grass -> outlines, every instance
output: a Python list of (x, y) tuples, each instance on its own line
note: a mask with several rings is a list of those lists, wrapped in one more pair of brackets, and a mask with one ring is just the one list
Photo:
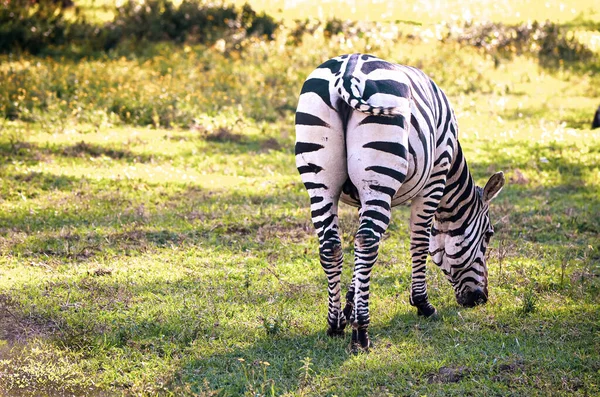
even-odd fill
[[(591, 66), (546, 68), (527, 55), (499, 62), (480, 50), (418, 36), (389, 44), (379, 37), (325, 40), (319, 31), (294, 47), (281, 32), (273, 43), (249, 39), (240, 53), (222, 47), (158, 44), (136, 50), (126, 45), (111, 53), (78, 60), (5, 55), (0, 64), (2, 105), (14, 107), (14, 116), (1, 121), (0, 152), (0, 394), (13, 396), (214, 395), (595, 395), (600, 385), (600, 290), (600, 137), (588, 129), (600, 92), (600, 81)], [(317, 242), (310, 221), (309, 201), (293, 163), (293, 111), (302, 80), (317, 64), (331, 56), (354, 51), (368, 51), (388, 59), (421, 67), (449, 94), (459, 120), (461, 142), (476, 180), (482, 185), (494, 171), (505, 170), (509, 183), (491, 207), (496, 232), (489, 255), (490, 302), (474, 309), (460, 309), (442, 273), (432, 265), (429, 271), (430, 297), (441, 315), (438, 321), (421, 320), (408, 302), (410, 277), (407, 207), (397, 208), (373, 276), (371, 335), (376, 347), (368, 354), (352, 355), (348, 349), (349, 339), (330, 339), (325, 335), (326, 283), (317, 260)], [(356, 210), (343, 205), (340, 212), (346, 262), (343, 279), (349, 283)]]

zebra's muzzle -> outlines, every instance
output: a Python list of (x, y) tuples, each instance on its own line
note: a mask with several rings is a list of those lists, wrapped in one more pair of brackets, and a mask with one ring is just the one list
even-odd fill
[(472, 307), (483, 304), (487, 303), (487, 288), (486, 290), (478, 288), (474, 290), (468, 290), (457, 296), (457, 302), (461, 305), (465, 307)]

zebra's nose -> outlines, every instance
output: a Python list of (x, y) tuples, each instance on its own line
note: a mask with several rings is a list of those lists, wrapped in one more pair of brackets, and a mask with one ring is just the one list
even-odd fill
[(487, 294), (481, 288), (477, 288), (472, 294), (472, 299), (473, 305), (478, 305), (485, 304), (487, 301)]
[(487, 302), (487, 289), (476, 288), (478, 289), (465, 291), (463, 294), (458, 297), (458, 303), (466, 307), (472, 307), (483, 304)]

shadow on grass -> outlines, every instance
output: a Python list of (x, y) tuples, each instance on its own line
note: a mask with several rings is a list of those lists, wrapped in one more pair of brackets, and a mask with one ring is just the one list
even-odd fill
[(29, 199), (37, 197), (41, 200), (47, 194), (58, 191), (62, 194), (41, 206), (22, 205), (16, 210), (0, 213), (0, 248), (5, 254), (85, 260), (104, 252), (112, 254), (132, 254), (173, 246), (181, 247), (202, 244), (231, 244), (252, 246), (276, 239), (280, 241), (298, 241), (314, 235), (309, 216), (298, 220), (285, 212), (305, 207), (308, 215), (308, 198), (298, 184), (278, 193), (260, 194), (245, 194), (229, 191), (210, 191), (190, 185), (149, 186), (136, 180), (100, 181), (41, 173), (30, 173), (13, 176), (14, 190), (25, 189)]
[(108, 146), (88, 143), (82, 141), (72, 145), (50, 145), (42, 146), (33, 143), (20, 141), (8, 142), (0, 142), (0, 164), (9, 164), (12, 162), (22, 162), (26, 164), (34, 164), (49, 160), (51, 156), (71, 158), (96, 158), (104, 156), (117, 160), (123, 160), (129, 162), (151, 162), (152, 156), (145, 154), (135, 153), (130, 150)]
[[(129, 283), (114, 279), (115, 275), (91, 276), (52, 286), (54, 294), (49, 298), (60, 304), (67, 289), (73, 290), (73, 304), (82, 299), (74, 291), (81, 290), (90, 295), (82, 302), (88, 306), (69, 306), (35, 316), (36, 324), (48, 323), (47, 336), (62, 348), (76, 352), (93, 350), (98, 354), (117, 351), (142, 357), (146, 362), (174, 360), (175, 368), (159, 380), (166, 381), (171, 390), (198, 393), (208, 390), (219, 390), (221, 394), (234, 395), (260, 392), (268, 394), (273, 384), (276, 394), (309, 391), (316, 380), (320, 389), (339, 394), (352, 390), (368, 393), (385, 386), (393, 393), (410, 393), (417, 389), (433, 391), (442, 384), (475, 389), (483, 381), (489, 387), (510, 387), (514, 379), (528, 380), (512, 386), (526, 390), (536, 386), (536, 376), (544, 379), (544, 388), (587, 388), (589, 379), (570, 377), (566, 383), (562, 374), (571, 372), (574, 364), (579, 368), (578, 377), (596, 373), (598, 363), (592, 355), (579, 355), (575, 353), (588, 351), (595, 327), (593, 319), (600, 315), (598, 306), (589, 306), (576, 316), (565, 313), (543, 313), (522, 317), (509, 310), (497, 312), (491, 318), (465, 318), (457, 308), (440, 305), (440, 320), (434, 321), (419, 318), (412, 308), (400, 309), (390, 320), (377, 323), (370, 328), (375, 344), (372, 354), (355, 358), (348, 352), (349, 332), (342, 339), (326, 337), (324, 326), (316, 332), (292, 320), (277, 327), (268, 326), (261, 317), (269, 314), (269, 307), (291, 304), (307, 304), (307, 291), (286, 301), (269, 301), (273, 291), (257, 288), (247, 290), (234, 286), (237, 281), (225, 279), (209, 283), (188, 277), (175, 281), (169, 280)], [(133, 386), (127, 382), (115, 382), (112, 387), (125, 391)], [(10, 309), (24, 321), (31, 321), (13, 304)], [(326, 297), (322, 293), (318, 295), (324, 305)], [(472, 312), (485, 310), (477, 307)]]
[[(172, 159), (174, 157), (164, 154), (157, 155), (144, 153), (138, 153), (130, 149), (115, 145), (103, 145), (82, 141), (75, 144), (68, 145), (48, 144), (44, 146), (34, 143), (16, 140), (10, 142), (5, 139), (0, 141), (0, 169), (6, 165), (16, 162), (32, 165), (42, 162), (51, 161), (54, 157), (87, 159), (105, 157), (130, 163), (147, 163)], [(208, 148), (202, 148), (202, 151), (231, 155), (250, 153), (265, 153), (271, 151), (280, 151), (293, 152), (293, 143), (286, 149), (276, 138), (265, 136), (250, 136), (234, 133), (225, 128), (220, 128), (217, 132), (206, 135), (197, 134), (192, 136), (172, 134), (165, 135), (163, 139), (170, 141), (200, 142), (205, 141), (209, 144)], [(181, 154), (185, 157), (193, 156), (194, 150)]]
[[(49, 192), (58, 191), (64, 195), (33, 211), (22, 205), (19, 210), (0, 214), (0, 230), (5, 238), (3, 251), (30, 256), (49, 256), (83, 260), (100, 253), (107, 245), (112, 253), (132, 253), (173, 246), (195, 245), (199, 242), (226, 244), (236, 241), (248, 241), (250, 246), (275, 238), (297, 241), (314, 235), (308, 213), (308, 199), (299, 181), (291, 186), (274, 187), (276, 192), (241, 193), (234, 191), (210, 191), (190, 185), (171, 184), (168, 189), (161, 185), (151, 186), (135, 181), (97, 181), (51, 174), (30, 172), (31, 173), (7, 175), (4, 188), (13, 192), (13, 198), (18, 199), (16, 192), (25, 191), (27, 198), (42, 197)], [(483, 160), (468, 162), (476, 178), (485, 178), (497, 170), (505, 170), (508, 179), (506, 188), (492, 206), (493, 223), (508, 217), (511, 221), (499, 226), (500, 233), (506, 231), (509, 237), (556, 244), (577, 240), (582, 243), (600, 235), (600, 198), (597, 186), (586, 181), (598, 168), (595, 160), (600, 154), (600, 144), (589, 146), (584, 154), (574, 145), (509, 142), (498, 146), (490, 142), (483, 145), (488, 156)], [(306, 216), (302, 219), (284, 214), (286, 210), (306, 209)], [(529, 171), (549, 176), (544, 181), (526, 180)], [(36, 156), (27, 151), (20, 156), (26, 161), (36, 161)], [(74, 146), (88, 153), (89, 146)], [(238, 149), (238, 144), (222, 143)], [(394, 225), (407, 221), (400, 218)]]
[(583, 149), (573, 144), (566, 145), (555, 143), (544, 144), (521, 142), (507, 142), (500, 145), (490, 142), (484, 144), (483, 151), (488, 154), (485, 161), (469, 161), (470, 169), (476, 178), (485, 178), (494, 171), (503, 170), (507, 177), (507, 184), (502, 192), (492, 205), (492, 222), (505, 218), (510, 219), (510, 223), (501, 226), (514, 238), (523, 238), (532, 241), (560, 244), (582, 240), (592, 241), (600, 236), (600, 196), (600, 180), (594, 183), (598, 170), (598, 160), (600, 156), (600, 141)]
[[(143, 280), (118, 278), (118, 274), (102, 273), (85, 275), (63, 282), (51, 281), (42, 286), (26, 287), (46, 291), (47, 306), (32, 309), (24, 300), (10, 307), (24, 321), (35, 323), (57, 346), (75, 352), (115, 350), (140, 355), (146, 360), (169, 360), (178, 356), (177, 368), (164, 379), (174, 387), (201, 393), (206, 378), (209, 389), (232, 395), (269, 389), (273, 383), (277, 393), (310, 390), (310, 379), (327, 379), (325, 387), (339, 394), (353, 387), (369, 394), (367, 387), (389, 387), (391, 376), (406, 380), (393, 383), (392, 393), (408, 393), (416, 387), (430, 391), (441, 383), (475, 388), (478, 382), (490, 380), (499, 387), (510, 387), (511, 383), (529, 373), (536, 373), (539, 349), (547, 348), (548, 344), (537, 344), (541, 327), (521, 329), (512, 312), (468, 332), (461, 328), (464, 321), (456, 309), (440, 306), (444, 319), (439, 322), (422, 321), (411, 308), (370, 329), (380, 353), (400, 357), (379, 365), (363, 365), (347, 353), (348, 339), (327, 339), (324, 330), (315, 332), (278, 313), (277, 309), (286, 305), (314, 307), (314, 302), (305, 302), (316, 295), (311, 289), (294, 291), (286, 284), (283, 292), (257, 286), (246, 290), (244, 276), (239, 273), (216, 274), (210, 278), (197, 274), (182, 274), (180, 279)], [(56, 222), (43, 223), (44, 214), (36, 214), (36, 222), (4, 216), (0, 224), (15, 231), (42, 232), (55, 239), (42, 241), (39, 247), (60, 246), (67, 240), (73, 247), (93, 241), (121, 253), (155, 250), (173, 245), (192, 248), (199, 243), (234, 255), (243, 251), (235, 241), (254, 240), (246, 243), (248, 249), (265, 249), (258, 237), (264, 228), (281, 221), (264, 236), (265, 241), (289, 237), (294, 244), (294, 230), (306, 237), (313, 234), (308, 219), (271, 218), (246, 212), (260, 206), (262, 211), (283, 201), (295, 207), (307, 202), (304, 192), (297, 188), (272, 195), (259, 194), (242, 196), (231, 192), (210, 192), (188, 186), (162, 197), (164, 206), (149, 214), (142, 210), (127, 217), (118, 217), (119, 208), (136, 208), (137, 204), (112, 195), (125, 186), (117, 186), (117, 190), (109, 192), (99, 210), (79, 211), (80, 219), (59, 212)], [(577, 330), (577, 316), (569, 320), (544, 320), (552, 329), (544, 331), (555, 340), (565, 339), (561, 328)], [(27, 248), (32, 256), (87, 259), (88, 255), (69, 257), (71, 251), (43, 252), (34, 245)], [(508, 187), (508, 201), (539, 200), (527, 190), (518, 186)], [(579, 327), (578, 334), (571, 330), (573, 344), (559, 347), (574, 352), (589, 348), (586, 341), (576, 337), (590, 330)], [(116, 223), (127, 230), (107, 234), (78, 228)], [(512, 216), (521, 213), (523, 227), (527, 226), (531, 211), (512, 202), (506, 211)], [(306, 280), (306, 285), (314, 285), (322, 305), (326, 302), (323, 279)], [(563, 358), (551, 368), (567, 371), (574, 361)], [(214, 208), (225, 205), (234, 216), (222, 221), (223, 215)], [(301, 368), (306, 357), (311, 359), (312, 370), (307, 378)], [(403, 353), (394, 346), (419, 346), (419, 352)], [(480, 174), (487, 174), (488, 164), (471, 165)], [(120, 390), (128, 390), (133, 384), (124, 381), (113, 385)], [(594, 363), (585, 357), (578, 365), (593, 367)], [(16, 296), (28, 297), (31, 290), (14, 291)], [(205, 207), (200, 211), (191, 209), (199, 200)], [(550, 381), (552, 387), (562, 384), (559, 376)], [(515, 337), (528, 346), (527, 350), (514, 343)], [(541, 205), (555, 212), (552, 202)], [(285, 299), (269, 300), (280, 293)], [(68, 233), (60, 230), (66, 225), (72, 228)], [(584, 317), (599, 315), (595, 309)], [(548, 189), (535, 191), (543, 197)], [(449, 369), (441, 372), (440, 361)], [(272, 313), (275, 320), (264, 321)], [(586, 191), (580, 185), (574, 191)], [(493, 364), (489, 356), (498, 358)], [(360, 383), (366, 376), (370, 382)], [(101, 254), (101, 249), (90, 254)]]

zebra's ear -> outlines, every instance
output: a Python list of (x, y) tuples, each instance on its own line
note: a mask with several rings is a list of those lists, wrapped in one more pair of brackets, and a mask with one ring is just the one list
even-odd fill
[(492, 175), (484, 187), (482, 197), (484, 202), (488, 203), (497, 196), (503, 187), (505, 183), (505, 178), (503, 172), (499, 172)]

